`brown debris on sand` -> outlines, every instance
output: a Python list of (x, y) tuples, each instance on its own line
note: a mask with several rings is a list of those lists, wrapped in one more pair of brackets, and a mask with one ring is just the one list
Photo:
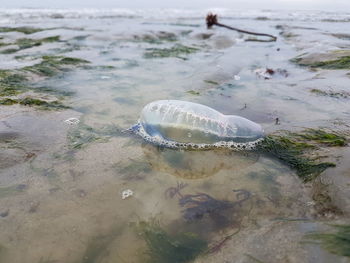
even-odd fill
[(216, 14), (209, 13), (206, 18), (206, 20), (207, 28), (210, 29), (214, 25), (222, 27), (242, 33), (251, 35), (268, 37), (271, 39), (264, 39), (266, 40), (258, 39), (249, 39), (245, 41), (248, 41), (267, 42), (275, 42), (277, 39), (277, 37), (269, 34), (263, 33), (258, 33), (244, 30), (236, 28), (222, 24), (218, 22), (218, 19)]

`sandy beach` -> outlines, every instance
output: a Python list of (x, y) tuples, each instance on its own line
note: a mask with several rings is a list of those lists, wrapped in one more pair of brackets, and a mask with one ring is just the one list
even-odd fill
[[(350, 13), (320, 11), (220, 10), (194, 10), (68, 9), (0, 9), (0, 262), (13, 263), (169, 263), (173, 262), (252, 263), (306, 262), (310, 263), (349, 262), (349, 239), (343, 243), (333, 236), (312, 236), (312, 233), (350, 235), (350, 149), (348, 145), (350, 134)], [(149, 102), (166, 99), (189, 101), (206, 105), (224, 114), (239, 115), (261, 125), (267, 138), (258, 148), (248, 151), (224, 148), (201, 151), (158, 147), (125, 130), (138, 122), (142, 108)], [(270, 34), (278, 38), (272, 42), (260, 42), (263, 38), (240, 33), (216, 26), (208, 30), (204, 20), (209, 11), (217, 12), (220, 23), (247, 30)], [(133, 195), (123, 200), (122, 192), (129, 189)]]

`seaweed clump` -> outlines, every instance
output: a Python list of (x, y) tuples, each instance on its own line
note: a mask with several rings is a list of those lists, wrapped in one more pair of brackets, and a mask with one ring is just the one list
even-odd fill
[(313, 68), (333, 69), (350, 69), (350, 56), (346, 56), (333, 60), (316, 62), (312, 64), (308, 65), (309, 66)]
[(336, 146), (345, 146), (347, 142), (346, 138), (338, 134), (316, 129), (307, 129), (300, 133), (289, 133), (288, 136), (278, 135), (270, 135), (266, 137), (258, 147), (258, 150), (273, 156), (287, 164), (291, 168), (296, 170), (298, 176), (305, 181), (309, 181), (316, 177), (329, 167), (335, 167), (335, 164), (330, 162), (319, 162), (307, 156), (307, 153), (312, 150), (316, 150), (320, 145), (331, 147)]
[(193, 260), (207, 249), (207, 242), (199, 237), (192, 233), (187, 233), (179, 232), (175, 234), (169, 234), (156, 223), (141, 222), (138, 227), (139, 232), (147, 244), (148, 250), (147, 252), (148, 256), (148, 260), (145, 262), (154, 263), (184, 263), (189, 262)]
[[(59, 36), (52, 36), (50, 37), (43, 38), (41, 39), (37, 39), (21, 38), (17, 40), (14, 44), (18, 46), (18, 48), (12, 48), (6, 49), (0, 52), (2, 54), (9, 54), (14, 53), (21, 50), (31, 48), (33, 47), (42, 45), (44, 43), (49, 43), (61, 41)], [(3, 43), (3, 45), (7, 45), (7, 43)]]
[(182, 56), (187, 55), (197, 52), (200, 49), (196, 48), (178, 44), (170, 48), (150, 48), (146, 49), (147, 51), (144, 55), (145, 58), (159, 58), (174, 57), (179, 58), (184, 60), (188, 59)]
[(71, 66), (83, 64), (90, 63), (89, 61), (82, 59), (69, 57), (59, 56), (43, 56), (42, 58), (42, 62), (31, 66), (24, 67), (23, 69), (24, 71), (28, 71), (38, 75), (45, 76), (53, 76), (57, 74), (61, 71), (64, 71), (66, 68)]
[(213, 85), (217, 85), (215, 86), (219, 85), (219, 83), (215, 81), (211, 80), (204, 80), (205, 83)]
[(27, 97), (19, 101), (19, 104), (26, 106), (38, 106), (42, 108), (43, 109), (49, 110), (50, 109), (69, 109), (70, 107), (64, 105), (58, 101), (52, 101), (50, 102), (34, 98)]
[(43, 93), (55, 95), (61, 98), (68, 97), (70, 97), (76, 94), (76, 92), (74, 91), (63, 89), (56, 89), (46, 86), (37, 86), (39, 87), (34, 87), (36, 88), (32, 91), (39, 93)]
[(123, 178), (127, 180), (139, 180), (144, 179), (145, 175), (146, 174), (151, 172), (152, 170), (152, 166), (147, 162), (130, 158), (129, 157), (130, 163), (129, 161), (126, 165), (120, 162), (117, 163), (113, 165), (113, 167), (116, 171), (118, 174), (122, 175)]
[(329, 167), (335, 167), (334, 163), (327, 162), (317, 163), (313, 160), (309, 158), (305, 155), (306, 150), (315, 147), (309, 144), (295, 141), (284, 136), (268, 135), (264, 140), (258, 147), (259, 150), (280, 160), (296, 171), (298, 176), (306, 182), (316, 177)]
[(173, 42), (177, 40), (177, 36), (174, 33), (162, 31), (158, 31), (160, 32), (151, 32), (146, 34), (140, 35), (134, 35), (133, 37), (133, 41), (138, 42), (144, 42), (152, 44), (162, 44), (164, 41), (169, 42)]
[(333, 233), (317, 233), (317, 232), (306, 235), (306, 236), (309, 240), (316, 241), (318, 245), (319, 244), (325, 249), (331, 253), (336, 254), (341, 256), (350, 257), (350, 225), (333, 225), (333, 226), (337, 231)]
[(0, 27), (0, 31), (1, 33), (14, 32), (18, 32), (26, 34), (31, 34), (42, 31), (47, 30), (45, 29), (40, 28), (26, 27)]
[(314, 94), (316, 94), (322, 96), (326, 96), (334, 98), (348, 98), (350, 97), (350, 93), (344, 91), (340, 92), (330, 91), (325, 91), (318, 89), (311, 89), (310, 92)]
[(113, 125), (108, 125), (101, 128), (95, 128), (80, 122), (78, 125), (69, 131), (67, 137), (69, 148), (73, 150), (82, 148), (91, 143), (96, 141), (101, 142), (105, 142), (111, 137), (122, 136), (123, 134), (120, 128)]
[(322, 61), (320, 58), (316, 57), (315, 58), (311, 55), (306, 57), (298, 56), (297, 57), (290, 60), (291, 62), (295, 63), (300, 66), (304, 66), (312, 68), (331, 69), (350, 69), (350, 58), (349, 51), (343, 51), (341, 55), (335, 52), (334, 53), (326, 54), (326, 56)]
[(69, 148), (74, 150), (75, 149), (80, 149), (90, 143), (101, 139), (93, 128), (85, 124), (80, 124), (74, 129), (69, 131), (67, 137), (69, 144)]
[(6, 99), (1, 99), (0, 101), (0, 105), (4, 105), (8, 106), (11, 105), (18, 104), (18, 101), (10, 98), (4, 98)]
[(19, 104), (25, 106), (36, 106), (43, 110), (60, 109), (69, 109), (70, 107), (64, 105), (60, 102), (56, 100), (57, 101), (47, 101), (39, 99), (28, 97), (21, 99), (15, 99), (7, 98), (0, 100), (0, 105), (10, 105)]
[(27, 87), (22, 83), (26, 81), (26, 77), (20, 74), (14, 73), (8, 70), (0, 70), (0, 96), (12, 96), (24, 91)]
[(16, 185), (5, 187), (0, 187), (0, 198), (8, 197), (8, 196), (23, 192), (23, 191), (26, 187), (25, 185), (19, 184), (20, 185)]
[[(12, 71), (8, 70), (0, 70), (0, 97), (9, 96), (14, 96), (24, 92), (28, 90), (40, 91), (41, 92), (54, 93), (54, 90), (52, 89), (48, 92), (48, 88), (31, 88), (26, 84), (27, 80), (27, 72), (33, 73), (37, 75), (51, 77), (65, 70), (74, 65), (79, 65), (84, 63), (89, 63), (89, 61), (77, 58), (70, 57), (56, 56), (42, 56), (42, 62), (34, 65), (25, 67), (21, 69)], [(61, 95), (66, 96), (72, 95), (72, 93), (66, 92), (57, 92)]]
[(198, 96), (200, 95), (200, 92), (194, 90), (190, 90), (186, 92), (188, 94)]
[(345, 137), (335, 133), (327, 132), (323, 130), (315, 129), (308, 129), (303, 132), (304, 133), (298, 134), (293, 134), (306, 140), (311, 141), (331, 147), (340, 146), (346, 146), (347, 142), (347, 140)]
[[(79, 66), (83, 64), (89, 63), (89, 61), (82, 59), (72, 57), (56, 56), (43, 56), (40, 63), (15, 70), (0, 70), (0, 97), (5, 97), (0, 100), (0, 105), (12, 105), (17, 104), (27, 106), (35, 106), (39, 109), (47, 110), (56, 109), (66, 109), (71, 108), (61, 103), (59, 100), (65, 97), (73, 95), (74, 92), (67, 90), (60, 90), (49, 87), (33, 87), (29, 81), (33, 76), (37, 77), (40, 76), (44, 78), (51, 77), (66, 71), (71, 70), (73, 66)], [(14, 97), (28, 91), (32, 91), (42, 93), (55, 95), (58, 99), (49, 101), (31, 97), (28, 96), (24, 98)]]
[(108, 255), (111, 245), (115, 240), (117, 237), (119, 232), (118, 229), (111, 229), (108, 234), (104, 234), (92, 237), (89, 241), (84, 254), (82, 257), (81, 263), (90, 263), (101, 262), (105, 260), (105, 259)]

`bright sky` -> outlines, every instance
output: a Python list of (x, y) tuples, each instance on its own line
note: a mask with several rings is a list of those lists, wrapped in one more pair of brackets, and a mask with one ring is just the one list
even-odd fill
[(221, 8), (254, 9), (297, 9), (301, 10), (305, 9), (320, 10), (335, 10), (350, 11), (350, 0), (1, 0), (1, 7), (10, 8), (14, 7), (15, 8), (25, 7), (34, 8), (180, 8), (212, 8), (217, 7)]

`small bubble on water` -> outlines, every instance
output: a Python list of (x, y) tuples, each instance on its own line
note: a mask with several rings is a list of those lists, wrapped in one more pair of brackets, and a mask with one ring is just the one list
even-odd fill
[(187, 135), (190, 139), (192, 136), (191, 131), (190, 133), (189, 131)]

